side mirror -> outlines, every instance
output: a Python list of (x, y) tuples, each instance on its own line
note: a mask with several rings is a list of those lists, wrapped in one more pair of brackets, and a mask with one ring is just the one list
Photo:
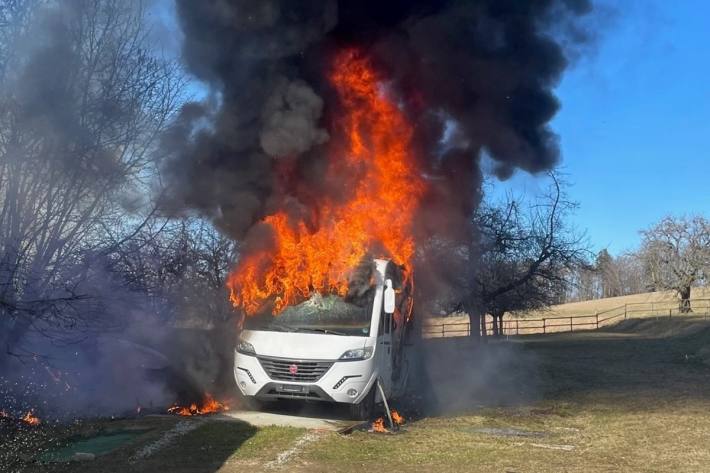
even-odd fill
[(393, 314), (395, 311), (395, 292), (393, 288), (391, 279), (387, 279), (385, 282), (384, 297), (384, 312), (387, 314)]

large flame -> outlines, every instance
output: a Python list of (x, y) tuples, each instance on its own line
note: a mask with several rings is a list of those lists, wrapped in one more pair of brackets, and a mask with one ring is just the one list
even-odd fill
[(349, 50), (338, 54), (329, 78), (339, 96), (341, 107), (340, 114), (334, 127), (329, 166), (326, 172), (327, 183), (341, 188), (345, 198), (337, 200), (323, 198), (316, 207), (317, 220), (314, 225), (303, 221), (294, 221), (283, 211), (267, 216), (262, 222), (272, 229), (274, 236), (274, 248), (246, 255), (228, 279), (231, 302), (249, 314), (257, 313), (268, 300), (273, 302), (272, 312), (277, 315), (285, 306), (300, 302), (314, 292), (346, 294), (348, 273), (368, 254), (391, 259), (410, 268), (415, 249), (412, 234), (413, 218), (424, 190), (424, 181), (417, 169), (411, 147), (413, 129), (403, 113), (388, 95), (384, 84), (368, 60), (357, 51)]

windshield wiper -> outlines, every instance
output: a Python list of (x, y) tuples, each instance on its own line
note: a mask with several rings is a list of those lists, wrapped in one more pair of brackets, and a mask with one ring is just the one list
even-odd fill
[(294, 332), (298, 330), (298, 328), (282, 324), (275, 324), (273, 323), (268, 326), (269, 329), (273, 329), (277, 331), (290, 332)]
[(326, 329), (316, 328), (298, 327), (294, 327), (295, 330), (298, 331), (318, 332), (320, 333), (338, 335), (343, 336), (347, 336), (347, 334), (342, 332)]

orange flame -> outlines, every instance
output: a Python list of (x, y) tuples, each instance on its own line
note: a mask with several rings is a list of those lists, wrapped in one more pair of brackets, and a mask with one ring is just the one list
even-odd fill
[(42, 422), (41, 421), (38, 417), (34, 416), (33, 412), (32, 411), (28, 411), (20, 420), (24, 422), (29, 425), (38, 425)]
[(401, 415), (396, 410), (392, 409), (391, 411), (391, 415), (393, 422), (397, 425), (401, 425), (405, 423), (405, 418)]
[(168, 413), (183, 416), (189, 416), (202, 415), (229, 410), (229, 406), (226, 404), (216, 400), (208, 393), (205, 393), (205, 396), (201, 404), (193, 403), (189, 406), (180, 406), (176, 403), (167, 410)]
[(293, 221), (284, 210), (263, 218), (263, 224), (273, 230), (274, 248), (245, 255), (228, 280), (231, 302), (250, 315), (260, 311), (268, 301), (273, 303), (272, 313), (278, 314), (285, 306), (300, 302), (315, 292), (346, 295), (348, 273), (367, 255), (389, 258), (410, 268), (415, 249), (412, 228), (414, 215), (425, 189), (424, 181), (417, 168), (412, 149), (413, 128), (404, 114), (386, 93), (380, 78), (369, 61), (356, 51), (348, 50), (338, 55), (329, 78), (340, 98), (342, 116), (333, 132), (329, 166), (324, 179), (331, 188), (347, 189), (347, 200), (324, 198), (317, 203), (312, 221)]
[(372, 423), (372, 431), (375, 432), (383, 433), (387, 432), (387, 431), (384, 424), (384, 419), (385, 418), (381, 417), (377, 419)]

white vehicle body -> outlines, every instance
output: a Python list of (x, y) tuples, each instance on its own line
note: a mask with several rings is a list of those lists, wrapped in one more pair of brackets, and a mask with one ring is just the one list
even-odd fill
[(407, 328), (399, 308), (411, 303), (411, 291), (399, 289), (397, 297), (399, 304), (395, 314), (386, 314), (383, 307), (386, 281), (394, 265), (384, 260), (375, 260), (371, 289), (373, 296), (369, 305), (370, 318), (369, 329), (363, 336), (336, 334), (327, 330), (317, 333), (303, 333), (299, 331), (278, 331), (245, 329), (241, 332), (239, 344), (235, 350), (234, 376), (240, 391), (245, 396), (261, 400), (296, 399), (354, 404), (362, 403), (374, 388), (376, 400), (381, 400), (376, 384), (379, 380), (387, 398), (397, 397), (406, 383), (408, 367), (404, 346), (404, 340)]

